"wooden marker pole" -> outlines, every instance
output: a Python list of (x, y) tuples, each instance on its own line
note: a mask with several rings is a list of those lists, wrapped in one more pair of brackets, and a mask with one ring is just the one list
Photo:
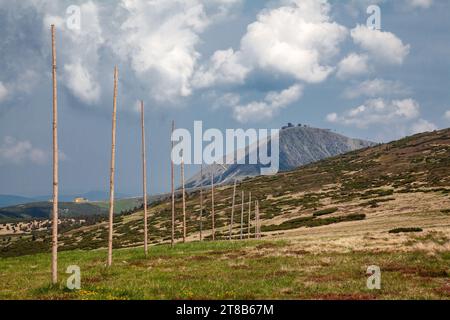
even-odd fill
[(143, 179), (143, 192), (144, 214), (144, 249), (145, 255), (148, 255), (148, 231), (147, 200), (147, 183), (146, 154), (145, 131), (144, 107), (143, 100), (141, 103), (141, 126), (142, 140), (141, 138), (142, 146), (142, 157)]
[(58, 117), (57, 112), (57, 89), (56, 66), (56, 53), (55, 26), (51, 24), (52, 52), (52, 70), (53, 92), (53, 122), (52, 126), (53, 140), (53, 200), (52, 223), (52, 283), (57, 285), (58, 278), (57, 269), (58, 237), (58, 150), (57, 121)]
[(234, 220), (234, 213), (235, 203), (236, 185), (236, 180), (234, 181), (233, 194), (232, 201), (231, 216), (229, 230), (229, 240), (232, 240), (232, 232)]
[(200, 194), (200, 218), (199, 222), (200, 236), (200, 241), (204, 240), (203, 239), (202, 234), (202, 224), (203, 206), (203, 163), (201, 166), (201, 177)]
[(183, 243), (187, 242), (186, 241), (186, 209), (185, 190), (185, 183), (184, 164), (184, 159), (182, 154), (181, 163), (181, 173), (182, 189), (182, 193), (183, 217)]
[(261, 237), (260, 217), (259, 206), (259, 201), (257, 200), (255, 204), (256, 216), (257, 216), (256, 231), (256, 235), (257, 239), (260, 239)]
[[(174, 181), (174, 165), (172, 157), (172, 153), (174, 145), (174, 143), (172, 140), (172, 136), (171, 134), (171, 150), (170, 154), (171, 164), (171, 196), (172, 218), (171, 223), (172, 221), (171, 236), (171, 244), (172, 248), (174, 246), (175, 230), (175, 202)], [(173, 133), (175, 129), (175, 123), (176, 122), (172, 121), (172, 133), (173, 135)]]
[(257, 201), (255, 201), (255, 235), (254, 235), (256, 240), (258, 237), (258, 229), (259, 217), (258, 212)]
[(107, 265), (109, 268), (112, 264), (113, 235), (113, 230), (114, 208), (114, 189), (115, 167), (115, 158), (116, 136), (116, 120), (117, 98), (117, 92), (118, 72), (117, 65), (114, 70), (114, 83), (113, 102), (112, 125), (112, 134), (111, 155), (110, 178), (110, 189), (109, 212), (109, 225), (108, 248), (108, 256)]
[(251, 192), (249, 192), (249, 200), (248, 204), (249, 208), (248, 215), (248, 239), (250, 239), (251, 235), (251, 200), (252, 202), (251, 197)]
[(244, 199), (245, 195), (244, 191), (242, 191), (241, 200), (241, 214), (240, 231), (240, 240), (244, 239), (243, 238), (243, 234), (244, 216)]
[(214, 200), (214, 174), (212, 171), (211, 176), (211, 203), (212, 207), (211, 211), (212, 217), (212, 239), (214, 242), (215, 238), (215, 210), (214, 205), (215, 207)]

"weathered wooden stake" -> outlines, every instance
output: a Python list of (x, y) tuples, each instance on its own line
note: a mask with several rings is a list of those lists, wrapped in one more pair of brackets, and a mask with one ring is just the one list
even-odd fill
[(56, 66), (56, 53), (55, 26), (51, 24), (52, 50), (52, 69), (53, 91), (53, 125), (52, 123), (53, 131), (53, 201), (52, 224), (52, 283), (56, 285), (58, 280), (57, 265), (58, 260), (57, 256), (58, 250), (58, 147), (57, 124), (58, 115), (57, 114), (57, 89)]
[(203, 239), (202, 234), (202, 224), (203, 206), (203, 163), (201, 166), (201, 177), (200, 194), (200, 218), (199, 222), (200, 236), (200, 241), (204, 240)]
[(255, 210), (257, 219), (255, 220), (257, 221), (256, 226), (256, 238), (259, 239), (261, 238), (261, 227), (260, 214), (259, 207), (259, 203), (258, 199), (255, 203)]
[(249, 192), (249, 199), (248, 203), (249, 207), (248, 216), (248, 239), (250, 239), (251, 235), (251, 200), (252, 202), (251, 197), (251, 192)]
[(181, 163), (181, 173), (182, 189), (182, 193), (183, 217), (183, 243), (187, 242), (186, 241), (186, 209), (185, 190), (184, 163), (183, 155), (182, 154)]
[(172, 157), (172, 152), (174, 147), (174, 143), (172, 140), (172, 135), (175, 129), (175, 123), (176, 122), (172, 121), (172, 125), (171, 144), (170, 158), (171, 160), (171, 195), (172, 217), (171, 240), (171, 244), (172, 248), (174, 246), (175, 230), (175, 201), (174, 182), (174, 165)]
[(245, 195), (244, 191), (242, 191), (241, 200), (241, 214), (240, 231), (240, 240), (244, 239), (243, 238), (243, 233), (244, 215), (244, 199)]
[(214, 200), (214, 174), (215, 173), (211, 172), (211, 203), (212, 207), (211, 211), (212, 217), (212, 239), (214, 242), (215, 238), (215, 210), (214, 205), (215, 207)]
[(256, 240), (258, 237), (258, 230), (259, 216), (257, 204), (257, 201), (255, 201), (255, 235), (254, 235)]
[(114, 69), (114, 82), (113, 103), (112, 126), (112, 134), (111, 155), (110, 178), (110, 190), (109, 213), (109, 226), (108, 249), (108, 258), (107, 265), (109, 268), (112, 264), (113, 235), (113, 230), (114, 208), (114, 189), (115, 167), (115, 158), (116, 136), (116, 120), (117, 98), (117, 92), (118, 72), (117, 65)]
[(232, 232), (234, 220), (234, 215), (235, 203), (236, 185), (236, 180), (234, 181), (233, 194), (232, 201), (231, 216), (229, 230), (229, 240), (232, 240)]
[(148, 227), (147, 222), (148, 224), (147, 207), (147, 183), (146, 154), (145, 131), (144, 107), (144, 104), (141, 100), (141, 118), (142, 140), (141, 138), (142, 146), (142, 158), (143, 180), (143, 192), (144, 214), (144, 250), (146, 256), (148, 253)]

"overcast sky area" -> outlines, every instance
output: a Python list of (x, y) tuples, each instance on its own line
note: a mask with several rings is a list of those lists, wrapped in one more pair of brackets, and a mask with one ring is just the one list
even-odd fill
[[(145, 100), (148, 150), (149, 193), (168, 192), (170, 180), (169, 154), (170, 150), (170, 123), (173, 118), (178, 127), (192, 129), (194, 120), (203, 120), (204, 128), (278, 128), (289, 122), (330, 129), (351, 137), (385, 142), (416, 133), (450, 127), (450, 0), (348, 0), (282, 0), (266, 1), (222, 0), (148, 0), (94, 1), (0, 0), (0, 193), (30, 196), (51, 194), (51, 135), (52, 105), (50, 24), (56, 24), (57, 33), (60, 169), (60, 193), (69, 194), (108, 189), (109, 181), (113, 72), (114, 64), (119, 67), (119, 93), (118, 97), (116, 191), (131, 195), (141, 194), (140, 125), (137, 101)], [(381, 9), (381, 31), (367, 28), (367, 6), (377, 3)], [(66, 9), (73, 4), (81, 8), (81, 30), (68, 29)], [(189, 166), (186, 173), (189, 177), (199, 167)]]

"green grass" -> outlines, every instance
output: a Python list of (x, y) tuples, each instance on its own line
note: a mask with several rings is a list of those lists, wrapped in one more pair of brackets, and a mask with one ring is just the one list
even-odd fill
[[(360, 252), (342, 253), (312, 253), (301, 250), (287, 241), (247, 241), (237, 242), (219, 241), (215, 242), (200, 242), (176, 245), (172, 250), (168, 245), (151, 247), (148, 257), (144, 256), (142, 248), (114, 250), (114, 266), (108, 270), (105, 266), (106, 250), (62, 252), (59, 256), (59, 275), (60, 283), (56, 286), (49, 285), (50, 275), (50, 256), (46, 254), (0, 259), (0, 299), (349, 299), (448, 299), (448, 287), (444, 287), (448, 277), (449, 255), (443, 253), (431, 257), (419, 252), (407, 253)], [(366, 287), (366, 270), (368, 265), (380, 265), (382, 272), (382, 290), (370, 292)], [(63, 272), (70, 265), (78, 265), (81, 269), (81, 291), (70, 291), (64, 287), (68, 275)]]

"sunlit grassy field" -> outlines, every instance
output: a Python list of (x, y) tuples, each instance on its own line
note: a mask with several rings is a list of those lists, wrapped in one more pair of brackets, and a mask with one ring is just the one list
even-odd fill
[[(197, 242), (177, 245), (173, 248), (166, 245), (151, 247), (149, 254), (146, 258), (142, 248), (124, 249), (114, 251), (114, 266), (108, 270), (105, 266), (106, 250), (84, 251), (66, 251), (59, 254), (59, 286), (50, 286), (50, 254), (42, 254), (0, 259), (0, 299), (450, 299), (449, 275), (450, 253), (446, 252), (429, 255), (419, 252), (350, 252), (346, 253), (332, 252), (314, 253), (302, 250), (292, 241), (250, 241)], [(369, 265), (380, 265), (382, 275), (381, 290), (370, 291), (366, 286), (367, 277), (366, 270)], [(81, 290), (70, 291), (66, 287), (66, 281), (69, 275), (64, 272), (69, 265), (78, 265), (81, 269)]]

